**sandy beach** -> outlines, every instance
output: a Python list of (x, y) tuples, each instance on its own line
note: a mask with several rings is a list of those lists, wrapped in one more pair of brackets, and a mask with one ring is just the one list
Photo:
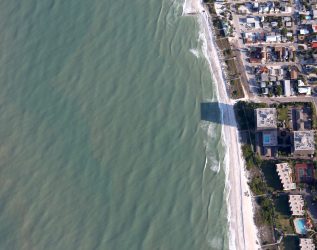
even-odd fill
[(211, 28), (208, 22), (209, 15), (199, 0), (187, 1), (185, 4), (184, 13), (192, 13), (196, 11), (200, 22), (202, 31), (206, 39), (205, 44), (204, 52), (210, 66), (213, 80), (217, 88), (218, 99), (222, 115), (223, 122), (222, 133), (223, 138), (227, 146), (226, 159), (226, 169), (228, 200), (228, 212), (230, 232), (229, 237), (229, 241), (230, 249), (259, 249), (260, 247), (257, 235), (257, 230), (253, 218), (253, 205), (250, 195), (245, 195), (250, 193), (249, 187), (247, 183), (247, 174), (244, 165), (244, 160), (242, 156), (241, 147), (238, 138), (238, 132), (233, 107), (234, 102), (229, 98), (226, 90), (226, 86), (223, 69), (219, 57)]

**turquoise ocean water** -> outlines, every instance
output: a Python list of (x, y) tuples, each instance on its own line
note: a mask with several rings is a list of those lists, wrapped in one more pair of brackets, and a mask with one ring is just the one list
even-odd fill
[[(225, 175), (223, 169), (224, 148), (221, 142), (221, 126), (201, 120), (200, 108), (202, 102), (215, 100), (215, 91), (206, 61), (201, 50), (202, 42), (199, 38), (199, 25), (196, 17), (182, 17), (182, 1), (165, 0), (161, 1), (60, 0), (1, 0), (0, 5), (0, 213), (0, 249), (56, 249), (60, 250), (85, 249), (117, 249), (121, 250), (158, 249), (168, 250), (173, 249), (228, 249), (228, 234), (225, 186)], [(213, 115), (219, 115), (218, 110), (214, 110)]]

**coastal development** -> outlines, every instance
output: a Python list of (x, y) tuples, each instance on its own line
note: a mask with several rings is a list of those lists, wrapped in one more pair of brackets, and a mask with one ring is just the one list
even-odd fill
[[(233, 223), (232, 229), (236, 234), (235, 245), (237, 249), (315, 249), (317, 245), (317, 156), (316, 152), (317, 106), (317, 1), (313, 0), (252, 1), (236, 0), (205, 0), (203, 11), (205, 33), (210, 28), (213, 37), (207, 37), (207, 51), (219, 60), (220, 68), (210, 62), (214, 80), (218, 87), (218, 96), (222, 106), (225, 138), (231, 143), (241, 146), (244, 163), (239, 163), (239, 153), (234, 149), (230, 154), (229, 180), (231, 188), (229, 200), (232, 210), (241, 206), (241, 211), (231, 211)], [(252, 201), (253, 220), (256, 226), (255, 232), (248, 217), (249, 200)], [(236, 126), (238, 130), (237, 140), (235, 143), (235, 132), (228, 124)], [(243, 238), (237, 237), (239, 229), (243, 231)], [(245, 172), (236, 164), (243, 164), (245, 168)], [(234, 113), (232, 118), (230, 104)], [(211, 47), (217, 47), (216, 53)], [(246, 180), (248, 187), (243, 186)], [(243, 228), (239, 228), (239, 220)]]

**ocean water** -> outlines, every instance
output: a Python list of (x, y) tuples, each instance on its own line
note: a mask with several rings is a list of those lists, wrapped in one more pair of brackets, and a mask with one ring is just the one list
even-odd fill
[[(182, 16), (182, 1), (162, 0), (111, 1), (107, 0), (47, 0), (37, 1), (1, 0), (0, 5), (0, 209), (0, 249), (56, 249), (60, 250), (85, 249), (135, 250), (144, 249), (190, 249), (228, 249), (228, 227), (223, 159), (225, 150), (221, 138), (221, 124), (202, 119), (201, 110), (202, 103), (216, 101), (215, 90), (203, 52), (204, 43), (199, 31), (199, 24), (196, 17)], [(219, 117), (219, 111), (216, 107), (210, 114), (214, 117)]]

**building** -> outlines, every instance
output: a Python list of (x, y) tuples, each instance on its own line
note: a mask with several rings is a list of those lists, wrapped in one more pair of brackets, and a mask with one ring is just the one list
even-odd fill
[(288, 97), (291, 96), (291, 85), (290, 80), (284, 80), (284, 96)]
[(309, 163), (299, 163), (295, 165), (295, 170), (296, 182), (299, 183), (310, 183), (314, 181), (314, 168), (313, 164)]
[(294, 154), (306, 155), (310, 155), (314, 154), (315, 149), (314, 138), (314, 131), (294, 131)]
[(273, 148), (276, 147), (278, 143), (277, 136), (277, 113), (275, 108), (259, 108), (255, 110), (256, 114), (256, 127), (259, 132), (257, 135), (259, 144), (257, 145), (262, 149), (259, 151), (261, 155), (265, 155), (267, 157), (271, 157), (273, 153), (274, 156), (276, 150)]
[(289, 163), (279, 163), (281, 164), (276, 164), (276, 169), (282, 184), (285, 191), (287, 190), (291, 190), (296, 189), (296, 184), (293, 182), (292, 173), (293, 172), (291, 168), (288, 164)]
[(256, 112), (256, 122), (257, 130), (269, 130), (276, 129), (277, 127), (277, 112), (275, 108), (257, 108), (255, 112)]
[(313, 243), (313, 239), (307, 238), (300, 238), (300, 249), (303, 250), (315, 250), (315, 244)]
[(309, 86), (298, 86), (298, 93), (301, 95), (311, 95), (311, 87)]
[(291, 71), (291, 78), (292, 80), (296, 80), (298, 77), (298, 72), (296, 68), (292, 68)]
[(304, 208), (303, 210), (304, 205), (304, 201), (302, 195), (289, 195), (289, 203), (290, 209), (292, 213), (293, 216), (303, 216), (305, 213)]
[(248, 8), (244, 5), (240, 5), (238, 8), (238, 12), (242, 14), (249, 14), (250, 12)]
[(300, 35), (306, 35), (310, 33), (308, 29), (300, 29)]
[(317, 17), (317, 10), (315, 8), (313, 11), (313, 18), (316, 19)]
[(279, 42), (281, 40), (279, 35), (270, 35), (266, 36), (266, 42)]
[(251, 24), (255, 22), (256, 21), (254, 17), (247, 17), (246, 19), (246, 23)]
[(314, 49), (317, 48), (317, 41), (316, 43), (315, 41), (311, 43), (311, 47)]

